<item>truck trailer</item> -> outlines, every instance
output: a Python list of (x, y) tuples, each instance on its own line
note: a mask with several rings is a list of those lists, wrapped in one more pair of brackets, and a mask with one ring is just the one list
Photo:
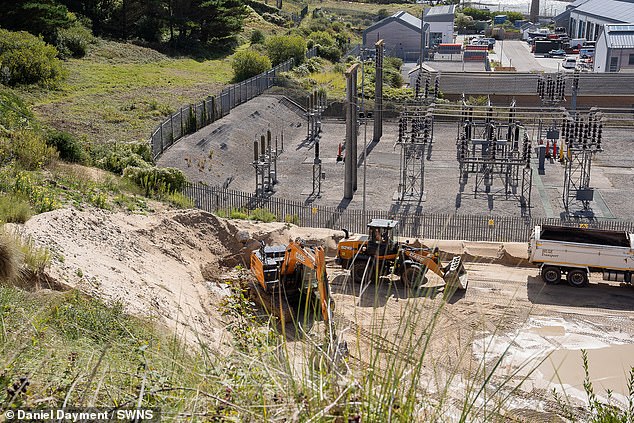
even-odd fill
[(631, 284), (634, 279), (634, 234), (622, 231), (601, 230), (597, 229), (543, 225), (534, 227), (529, 244), (529, 261), (540, 266), (540, 272), (543, 280), (548, 284), (555, 284), (561, 281), (562, 275), (566, 275), (567, 282), (573, 287), (583, 287), (588, 285), (590, 271), (598, 271), (602, 272), (604, 280), (621, 282)]

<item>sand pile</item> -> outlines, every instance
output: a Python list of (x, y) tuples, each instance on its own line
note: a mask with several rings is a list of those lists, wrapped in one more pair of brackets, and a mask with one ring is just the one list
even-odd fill
[(32, 239), (35, 245), (48, 248), (51, 253), (52, 263), (46, 274), (48, 286), (57, 289), (77, 289), (89, 295), (109, 301), (122, 301), (129, 313), (159, 319), (192, 341), (200, 337), (220, 348), (228, 335), (223, 329), (222, 316), (218, 306), (222, 297), (230, 292), (224, 281), (232, 268), (238, 265), (247, 265), (251, 251), (258, 248), (261, 240), (270, 245), (287, 243), (298, 238), (325, 246), (330, 254), (335, 254), (337, 241), (343, 234), (338, 231), (302, 228), (282, 223), (264, 223), (225, 220), (200, 210), (164, 211), (148, 215), (117, 213), (96, 209), (81, 211), (69, 208), (36, 215), (23, 226), (14, 226), (24, 237)]

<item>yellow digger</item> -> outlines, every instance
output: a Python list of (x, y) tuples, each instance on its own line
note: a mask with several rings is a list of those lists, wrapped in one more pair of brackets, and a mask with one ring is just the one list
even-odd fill
[(320, 310), (325, 326), (329, 356), (337, 358), (345, 357), (347, 353), (347, 347), (345, 343), (338, 344), (333, 319), (334, 302), (331, 298), (326, 269), (324, 248), (320, 246), (310, 246), (301, 240), (295, 240), (286, 245), (268, 246), (262, 243), (261, 247), (251, 253), (250, 262), (251, 271), (257, 280), (251, 287), (251, 298), (265, 308), (267, 312), (279, 318), (282, 324), (283, 332), (285, 323), (292, 322), (299, 324), (303, 323), (297, 313), (301, 306), (311, 314), (304, 317), (312, 317), (313, 311)]
[(445, 291), (466, 290), (468, 285), (468, 277), (460, 256), (453, 257), (450, 263), (446, 266), (441, 263), (438, 250), (424, 247), (416, 247), (409, 244), (396, 241), (394, 235), (394, 230), (398, 224), (397, 220), (381, 219), (373, 219), (368, 225), (369, 235), (359, 236), (353, 239), (349, 238), (346, 230), (346, 238), (338, 243), (336, 262), (346, 269), (350, 269), (353, 280), (357, 283), (365, 281), (376, 281), (378, 277), (391, 274), (399, 276), (404, 283), (413, 288), (418, 288), (426, 283), (425, 273), (430, 270), (442, 278), (445, 282)]

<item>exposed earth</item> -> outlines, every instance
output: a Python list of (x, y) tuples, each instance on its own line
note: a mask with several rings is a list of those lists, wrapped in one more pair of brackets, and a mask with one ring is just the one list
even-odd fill
[[(421, 338), (430, 330), (429, 322), (435, 321), (426, 356), (421, 387), (431, 394), (448, 391), (458, 406), (471, 381), (483, 377), (483, 363), (489, 372), (500, 356), (504, 356), (492, 379), (490, 395), (501, 395), (493, 387), (503, 386), (504, 396), (526, 376), (523, 386), (505, 402), (505, 410), (532, 421), (549, 421), (556, 409), (551, 388), (565, 389), (573, 406), (585, 399), (580, 348), (589, 349), (590, 371), (597, 394), (604, 397), (605, 389), (613, 390), (615, 399), (622, 400), (627, 391), (626, 376), (634, 361), (634, 323), (631, 311), (634, 303), (634, 291), (631, 287), (601, 283), (597, 274), (592, 276), (590, 288), (578, 289), (565, 285), (547, 286), (540, 279), (537, 269), (526, 263), (526, 245), (443, 241), (437, 244), (447, 256), (461, 254), (465, 260), (470, 282), (466, 292), (457, 294), (444, 305), (440, 290), (426, 290), (422, 293), (405, 289), (399, 281), (383, 278), (379, 285), (361, 286), (353, 284), (345, 271), (333, 264), (336, 243), (344, 234), (323, 229), (299, 228), (289, 224), (226, 220), (198, 210), (175, 211), (165, 210), (147, 216), (95, 210), (62, 209), (35, 216), (24, 225), (12, 227), (39, 245), (49, 247), (53, 258), (47, 273), (56, 289), (76, 288), (85, 293), (106, 300), (121, 300), (132, 314), (151, 317), (173, 329), (192, 343), (201, 340), (219, 352), (227, 352), (230, 347), (226, 318), (217, 305), (230, 291), (227, 281), (235, 280), (236, 265), (244, 264), (250, 252), (263, 240), (268, 244), (285, 243), (298, 237), (322, 242), (327, 250), (329, 279), (336, 303), (335, 320), (340, 338), (348, 342), (350, 368), (362, 368), (368, 365), (373, 352), (405, 349), (409, 344), (401, 336), (404, 324)], [(309, 337), (318, 337), (323, 329), (318, 321), (309, 331)], [(291, 343), (298, 349), (311, 339), (298, 339)], [(434, 277), (430, 276), (428, 286), (438, 285)], [(423, 240), (426, 245), (434, 245), (432, 240)]]

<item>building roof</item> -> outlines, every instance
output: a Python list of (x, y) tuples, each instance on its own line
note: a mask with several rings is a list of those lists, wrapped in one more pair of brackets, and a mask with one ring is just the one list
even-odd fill
[(397, 22), (402, 24), (419, 33), (421, 32), (421, 20), (410, 14), (406, 12), (402, 11), (398, 11), (392, 15), (372, 25), (364, 30), (363, 33), (366, 34), (367, 32), (375, 30), (389, 23), (393, 22)]
[(566, 9), (573, 9), (578, 7), (584, 4), (590, 0), (576, 0), (566, 6)]
[(590, 15), (609, 21), (617, 23), (625, 23), (634, 22), (634, 0), (589, 0), (577, 7), (573, 12), (586, 15)]
[(627, 25), (605, 25), (604, 30), (604, 34), (606, 38), (608, 48), (634, 48), (634, 24)]
[(426, 9), (424, 13), (425, 18), (434, 16), (449, 15), (453, 17), (455, 13), (456, 5), (446, 5), (442, 6), (436, 6)]

